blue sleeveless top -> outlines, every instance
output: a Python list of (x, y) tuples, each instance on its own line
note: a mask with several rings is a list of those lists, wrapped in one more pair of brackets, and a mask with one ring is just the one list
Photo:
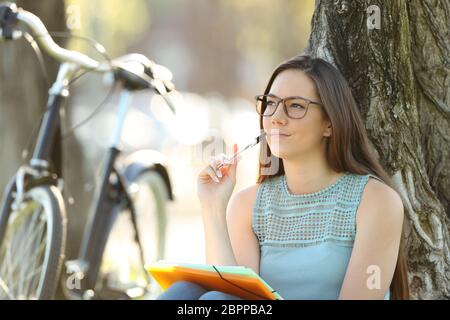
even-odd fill
[[(252, 216), (252, 228), (259, 241), (260, 249), (260, 276), (285, 299), (338, 299), (340, 291), (351, 255), (356, 232), (356, 214), (364, 188), (370, 177), (379, 178), (371, 174), (361, 175), (346, 173), (334, 183), (317, 192), (298, 195), (291, 194), (288, 189), (285, 175), (270, 178), (261, 183), (258, 189)], [(388, 290), (384, 299), (389, 299), (390, 295)]]

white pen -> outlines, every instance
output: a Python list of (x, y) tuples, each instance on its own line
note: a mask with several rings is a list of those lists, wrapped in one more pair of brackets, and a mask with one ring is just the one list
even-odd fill
[(223, 166), (229, 164), (231, 164), (241, 153), (250, 148), (256, 145), (263, 139), (266, 134), (264, 131), (262, 134), (255, 138), (255, 141), (251, 143), (241, 150), (236, 153), (230, 158), (226, 159), (225, 161), (218, 165), (217, 169), (219, 169)]

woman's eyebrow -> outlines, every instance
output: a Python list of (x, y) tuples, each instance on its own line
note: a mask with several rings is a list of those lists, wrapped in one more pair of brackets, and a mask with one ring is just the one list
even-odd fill
[(278, 95), (271, 93), (270, 93), (266, 95), (270, 96), (280, 99), (295, 97), (298, 97), (296, 96), (288, 96), (283, 98)]
[(287, 96), (283, 98), (280, 97), (280, 96), (270, 93), (266, 95), (271, 96), (278, 98), (279, 99), (295, 98), (299, 98), (310, 99), (305, 97), (304, 96), (298, 95), (293, 95)]

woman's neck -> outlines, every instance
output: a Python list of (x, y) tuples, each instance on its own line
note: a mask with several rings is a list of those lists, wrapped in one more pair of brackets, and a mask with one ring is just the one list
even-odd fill
[(283, 164), (286, 177), (286, 182), (291, 193), (296, 194), (304, 194), (316, 192), (323, 189), (337, 181), (343, 174), (336, 172), (330, 168), (326, 162), (326, 159), (322, 157), (310, 157), (293, 161), (284, 159)]

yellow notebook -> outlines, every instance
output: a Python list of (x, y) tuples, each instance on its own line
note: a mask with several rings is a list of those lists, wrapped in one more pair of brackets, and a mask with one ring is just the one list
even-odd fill
[(173, 283), (179, 281), (188, 281), (196, 283), (200, 285), (207, 290), (220, 291), (240, 297), (247, 300), (285, 300), (274, 290), (255, 272), (250, 268), (239, 266), (217, 266), (213, 265), (172, 262), (162, 260), (157, 262), (146, 264), (145, 267), (152, 277), (156, 280), (164, 291)]

